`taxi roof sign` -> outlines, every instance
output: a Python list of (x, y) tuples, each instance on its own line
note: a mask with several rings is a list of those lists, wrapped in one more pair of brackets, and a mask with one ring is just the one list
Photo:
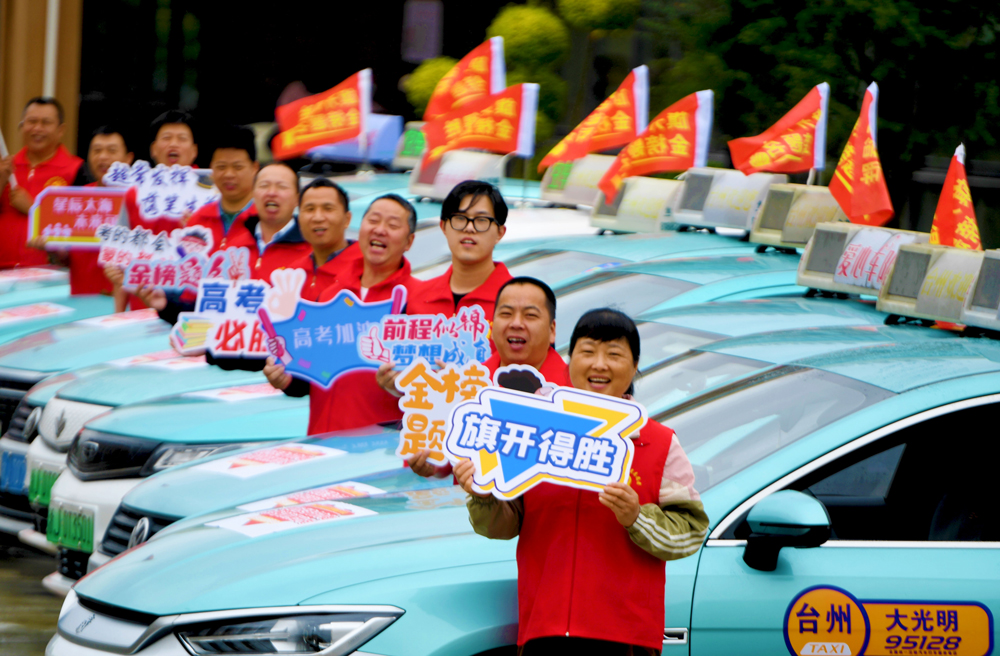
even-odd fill
[(752, 224), (750, 242), (788, 248), (803, 247), (813, 235), (816, 225), (820, 223), (844, 221), (848, 220), (827, 187), (792, 184), (772, 184), (767, 191), (763, 203), (756, 212)]
[(799, 264), (797, 283), (802, 286), (823, 291), (854, 294), (877, 295), (884, 285), (901, 246), (905, 244), (925, 244), (929, 239), (929, 234), (925, 233), (874, 227), (842, 222), (817, 223), (813, 235), (806, 247)]
[(709, 168), (691, 168), (684, 175), (683, 188), (676, 198), (666, 217), (668, 222), (699, 227), (729, 227), (750, 231), (753, 213), (762, 205), (770, 185), (788, 182), (786, 174), (756, 173), (748, 176), (737, 170)]
[(980, 269), (973, 283), (961, 316), (961, 323), (994, 330), (1000, 330), (1000, 250), (988, 250), (983, 253), (983, 258)]
[(421, 166), (422, 160), (411, 171), (409, 190), (414, 195), (442, 202), (454, 186), (465, 180), (482, 180), (500, 187), (508, 156), (485, 152), (469, 150), (455, 150), (444, 153), (442, 157), (432, 162), (425, 171)]
[(411, 170), (417, 167), (426, 147), (426, 139), (422, 131), (424, 121), (410, 121), (405, 124), (403, 131), (397, 143), (396, 150), (391, 165), (391, 169), (403, 171)]
[(624, 179), (622, 188), (612, 203), (607, 203), (603, 193), (598, 191), (597, 201), (591, 214), (591, 226), (623, 232), (657, 232), (673, 226), (669, 222), (662, 224), (668, 212), (683, 187), (683, 181), (645, 177), (633, 177)]
[(879, 294), (877, 309), (886, 313), (914, 318), (961, 323), (965, 306), (984, 259), (984, 252), (923, 243), (901, 245), (895, 264)]
[(541, 181), (541, 200), (572, 206), (581, 205), (592, 207), (598, 202), (598, 183), (616, 159), (614, 155), (589, 154), (575, 161), (557, 163), (547, 169)]

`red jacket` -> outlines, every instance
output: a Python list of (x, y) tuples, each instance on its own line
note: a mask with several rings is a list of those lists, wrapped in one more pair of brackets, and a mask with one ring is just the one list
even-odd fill
[[(92, 294), (102, 294), (111, 295), (113, 288), (112, 284), (105, 275), (103, 266), (97, 262), (99, 251), (87, 249), (70, 249), (68, 253), (69, 259), (69, 278), (71, 295)], [(99, 186), (98, 181), (85, 185), (89, 187)]]
[[(251, 217), (257, 217), (256, 206), (252, 203), (237, 215), (227, 231), (221, 217), (221, 199), (204, 205), (192, 214), (185, 225), (190, 226), (202, 226), (210, 229), (213, 237), (213, 251), (227, 248), (235, 245), (227, 242), (237, 239), (244, 242), (255, 242), (253, 231), (246, 228), (246, 221)], [(241, 243), (238, 245), (248, 245), (245, 243)]]
[[(610, 641), (661, 649), (664, 612), (665, 563), (634, 544), (611, 510), (601, 504), (596, 493), (543, 482), (523, 494), (524, 512), (517, 549), (519, 622), (518, 645), (542, 637), (567, 636)], [(650, 420), (634, 440), (635, 450), (630, 483), (639, 496), (639, 504), (659, 503), (659, 487), (673, 435), (670, 429)]]
[[(51, 158), (32, 167), (27, 158), (26, 149), (23, 148), (13, 156), (13, 173), (18, 186), (24, 189), (34, 199), (47, 186), (65, 186), (73, 184), (83, 163), (82, 159), (71, 154), (63, 145), (59, 145), (55, 153)], [(40, 250), (27, 247), (28, 217), (10, 205), (11, 184), (7, 184), (0, 194), (0, 268), (9, 268), (17, 266), (31, 266), (48, 264), (47, 254)]]
[(448, 317), (455, 315), (460, 308), (480, 305), (486, 313), (486, 319), (492, 323), (496, 297), (501, 286), (513, 277), (502, 262), (494, 262), (495, 268), (483, 284), (465, 295), (456, 306), (450, 284), (452, 272), (451, 266), (443, 275), (423, 282), (415, 298), (408, 299), (407, 308), (409, 314), (442, 314)]
[(311, 255), (311, 246), (304, 241), (296, 223), (288, 232), (273, 239), (266, 247), (263, 255), (260, 254), (255, 232), (259, 220), (256, 214), (239, 215), (245, 219), (238, 224), (234, 223), (228, 235), (220, 242), (224, 248), (246, 247), (250, 252), (251, 278), (270, 282), (271, 273), (275, 270), (285, 268), (295, 268), (304, 257)]
[(304, 270), (308, 275), (301, 291), (301, 299), (318, 302), (321, 294), (330, 286), (334, 284), (338, 278), (354, 261), (361, 260), (363, 254), (356, 242), (349, 245), (329, 261), (318, 267), (311, 251), (289, 265), (288, 268), (299, 268)]
[[(312, 435), (331, 431), (348, 429), (401, 419), (402, 413), (398, 406), (398, 398), (387, 393), (376, 383), (376, 375), (373, 370), (348, 373), (336, 381), (328, 390), (314, 384), (310, 384), (310, 414), (308, 434)], [(404, 258), (402, 266), (384, 281), (370, 288), (364, 300), (370, 302), (388, 300), (395, 285), (405, 285), (411, 298), (421, 282), (410, 275), (410, 263)], [(320, 293), (319, 302), (329, 301), (340, 291), (344, 289), (351, 291), (360, 297), (360, 283), (363, 270), (363, 259), (357, 257), (338, 275), (338, 280)]]
[[(569, 379), (568, 368), (563, 359), (555, 349), (550, 346), (547, 356), (539, 371), (548, 382), (556, 385), (569, 387), (571, 384)], [(489, 369), (491, 377), (500, 366), (500, 357), (498, 353), (495, 353), (483, 364)]]

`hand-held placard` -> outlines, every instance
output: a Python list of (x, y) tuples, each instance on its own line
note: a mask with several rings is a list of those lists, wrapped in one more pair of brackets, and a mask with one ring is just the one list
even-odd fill
[(489, 387), (479, 391), (476, 399), (459, 404), (453, 411), (447, 427), (445, 446), (452, 460), (469, 459), (474, 464), (473, 490), (508, 500), (519, 496), (542, 481), (597, 492), (610, 482), (627, 483), (634, 451), (631, 437), (646, 424), (646, 410), (639, 403), (559, 386), (548, 398), (515, 390)]

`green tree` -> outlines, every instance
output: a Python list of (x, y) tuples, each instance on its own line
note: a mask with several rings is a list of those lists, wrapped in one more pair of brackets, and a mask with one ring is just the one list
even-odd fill
[(457, 64), (457, 60), (450, 57), (439, 57), (425, 60), (406, 79), (403, 85), (407, 99), (415, 109), (418, 115), (423, 115), (436, 86), (443, 76)]

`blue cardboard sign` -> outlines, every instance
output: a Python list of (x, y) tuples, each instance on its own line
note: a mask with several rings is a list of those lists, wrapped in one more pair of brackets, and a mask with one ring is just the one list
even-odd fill
[(293, 376), (314, 382), (327, 389), (342, 375), (359, 370), (377, 370), (378, 364), (361, 357), (362, 340), (379, 324), (384, 315), (399, 311), (405, 302), (406, 288), (397, 285), (390, 300), (367, 303), (348, 290), (341, 290), (331, 301), (321, 304), (299, 299), (290, 318), (272, 322), (265, 308), (258, 310), (262, 326), (269, 337), (268, 348)]
[(377, 333), (370, 335), (365, 343), (362, 355), (372, 363), (392, 362), (396, 370), (403, 370), (420, 357), (432, 363), (439, 361), (460, 367), (472, 362), (483, 362), (490, 357), (490, 324), (482, 307), (478, 305), (461, 308), (455, 316), (390, 314), (382, 318)]
[(647, 418), (646, 410), (639, 403), (559, 386), (548, 398), (510, 389), (489, 387), (480, 391), (476, 400), (459, 404), (452, 412), (444, 445), (452, 457), (470, 459), (474, 465), (473, 487), (476, 491), (507, 500), (516, 498), (542, 481), (581, 489), (599, 491), (610, 482), (627, 482), (634, 451), (630, 436), (645, 425)]

